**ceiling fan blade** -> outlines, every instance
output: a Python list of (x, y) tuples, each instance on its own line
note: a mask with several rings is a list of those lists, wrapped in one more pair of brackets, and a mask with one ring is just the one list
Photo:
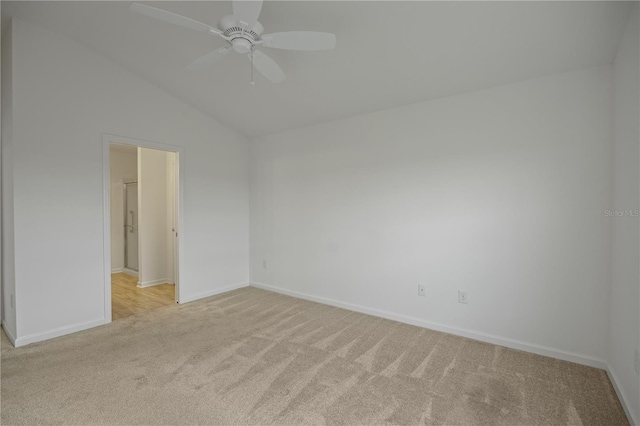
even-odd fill
[(287, 32), (281, 32), (262, 35), (261, 37), (264, 41), (264, 46), (281, 49), (292, 50), (304, 50), (308, 51), (321, 50), (329, 50), (334, 48), (336, 44), (336, 36), (330, 33), (307, 31), (289, 31)]
[(274, 83), (278, 83), (283, 81), (286, 77), (282, 69), (278, 66), (276, 62), (268, 56), (262, 52), (258, 50), (253, 50), (253, 65), (255, 69), (263, 75), (267, 79)]
[(233, 0), (232, 4), (233, 8), (233, 15), (240, 21), (240, 25), (249, 31), (253, 28), (259, 17), (261, 11), (263, 0)]
[(197, 31), (204, 32), (211, 32), (217, 34), (222, 34), (222, 32), (216, 28), (211, 26), (184, 16), (146, 5), (138, 3), (134, 3), (129, 7), (134, 11), (140, 13), (152, 18), (183, 27)]
[(202, 69), (216, 62), (226, 55), (226, 54), (232, 50), (230, 47), (221, 47), (206, 54), (195, 60), (188, 65), (185, 69), (190, 71)]

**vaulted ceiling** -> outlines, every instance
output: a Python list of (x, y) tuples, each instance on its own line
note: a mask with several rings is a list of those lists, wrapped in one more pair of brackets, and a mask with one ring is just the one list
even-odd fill
[[(266, 32), (305, 30), (333, 32), (337, 37), (337, 47), (333, 51), (301, 52), (264, 49), (285, 71), (288, 79), (276, 85), (256, 74), (256, 86), (250, 86), (250, 63), (244, 55), (231, 54), (205, 70), (188, 71), (183, 68), (196, 58), (226, 43), (219, 38), (157, 21), (131, 11), (129, 2), (63, 2), (3, 2), (2, 15), (16, 17), (72, 38), (196, 108), (248, 136), (257, 136), (435, 98), (471, 91), (550, 74), (610, 63), (614, 57), (630, 5), (625, 2), (508, 2), (344, 1), (265, 1), (260, 18)], [(146, 2), (145, 3), (213, 25), (223, 16), (232, 13), (229, 1)]]

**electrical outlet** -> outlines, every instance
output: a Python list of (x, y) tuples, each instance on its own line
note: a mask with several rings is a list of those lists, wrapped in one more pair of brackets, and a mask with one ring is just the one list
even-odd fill
[(424, 284), (420, 284), (419, 282), (418, 287), (418, 295), (424, 297), (426, 294), (426, 287)]
[(467, 304), (468, 302), (468, 298), (467, 291), (463, 290), (458, 290), (458, 302), (463, 304)]
[(640, 375), (640, 351), (637, 347), (634, 352), (634, 366), (636, 373)]
[(10, 305), (13, 309), (15, 304), (14, 301), (14, 296), (12, 293), (10, 296)]
[(264, 270), (268, 269), (267, 266), (267, 261), (265, 260), (263, 260), (263, 269), (266, 269)]

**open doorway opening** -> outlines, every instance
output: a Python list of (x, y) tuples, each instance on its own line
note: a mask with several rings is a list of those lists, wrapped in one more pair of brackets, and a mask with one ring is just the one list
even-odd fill
[(104, 142), (108, 161), (108, 192), (105, 197), (105, 221), (109, 228), (109, 255), (105, 262), (109, 264), (108, 275), (105, 279), (105, 322), (143, 313), (178, 302), (179, 253), (178, 226), (180, 214), (179, 201), (179, 151), (175, 151), (133, 144), (131, 139), (124, 142), (118, 139), (110, 140)]

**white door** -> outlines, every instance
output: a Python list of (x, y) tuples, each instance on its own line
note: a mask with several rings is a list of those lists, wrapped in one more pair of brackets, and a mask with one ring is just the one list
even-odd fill
[(124, 185), (125, 191), (125, 262), (125, 267), (132, 270), (138, 271), (138, 187), (137, 183), (128, 183)]

